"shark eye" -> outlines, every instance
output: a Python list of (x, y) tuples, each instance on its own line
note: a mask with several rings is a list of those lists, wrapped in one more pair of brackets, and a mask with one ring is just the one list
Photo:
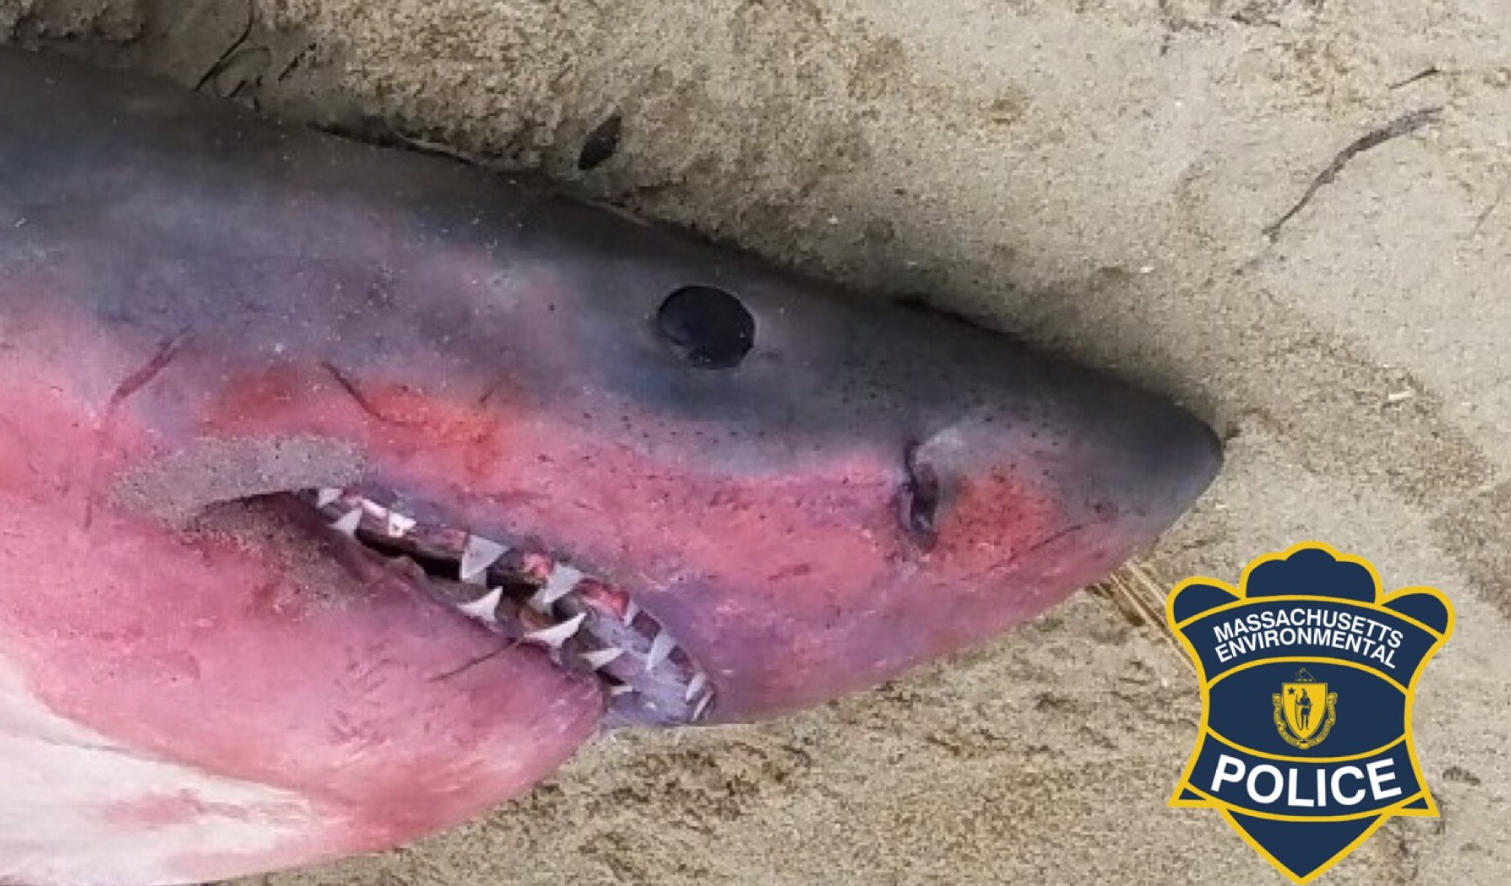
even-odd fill
[(659, 307), (656, 317), (657, 328), (662, 338), (676, 355), (686, 364), (700, 369), (728, 369), (739, 365), (753, 347), (755, 334), (755, 319), (736, 296), (724, 290), (713, 287), (696, 285), (681, 288), (669, 294)]

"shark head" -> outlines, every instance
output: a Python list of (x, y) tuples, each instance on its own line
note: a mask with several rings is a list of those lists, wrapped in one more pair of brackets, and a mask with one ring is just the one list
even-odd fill
[(17, 787), (0, 802), (0, 876), (42, 883), (164, 883), (216, 879), (393, 845), (466, 819), (528, 788), (604, 726), (735, 722), (776, 715), (876, 684), (916, 664), (995, 637), (1113, 569), (1174, 521), (1204, 489), (1221, 462), (1211, 430), (1171, 402), (940, 314), (867, 300), (621, 215), (489, 178), (458, 164), (281, 127), (164, 89), (17, 53), (0, 54), (0, 243), (0, 445), (0, 660), (0, 776)]

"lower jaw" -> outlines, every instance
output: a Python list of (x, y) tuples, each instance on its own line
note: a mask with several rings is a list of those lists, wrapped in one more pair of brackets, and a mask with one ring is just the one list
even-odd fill
[(399, 569), (432, 598), (499, 636), (502, 650), (521, 644), (544, 648), (557, 666), (573, 671), (595, 673), (609, 698), (603, 724), (608, 728), (637, 725), (662, 726), (693, 724), (710, 717), (716, 701), (707, 677), (675, 639), (622, 588), (547, 551), (509, 545), (451, 526), (424, 523), (381, 503), (392, 498), (378, 491), (328, 488), (288, 494), (294, 509), (323, 523), (356, 556), (382, 559), (386, 567)]

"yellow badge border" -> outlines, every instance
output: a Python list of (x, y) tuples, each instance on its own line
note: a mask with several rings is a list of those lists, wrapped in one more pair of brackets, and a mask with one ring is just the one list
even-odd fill
[[(1378, 570), (1366, 558), (1345, 554), (1323, 541), (1301, 541), (1281, 552), (1274, 552), (1255, 558), (1244, 568), (1237, 587), (1220, 579), (1196, 575), (1179, 582), (1166, 597), (1166, 622), (1197, 670), (1201, 704), (1200, 721), (1195, 745), (1177, 786), (1167, 805), (1174, 808), (1215, 808), (1245, 843), (1294, 883), (1301, 886), (1321, 876), (1367, 840), (1392, 816), (1438, 817), (1439, 809), (1427, 786), (1413, 740), (1413, 718), (1417, 687), (1428, 664), (1453, 634), (1457, 615), (1449, 599), (1440, 590), (1427, 586), (1409, 586), (1387, 594)], [(1277, 661), (1318, 662), (1350, 666), (1381, 676), (1405, 692), (1405, 735), (1383, 747), (1388, 748), (1403, 741), (1421, 791), (1387, 808), (1354, 815), (1321, 818), (1257, 813), (1240, 809), (1245, 816), (1288, 821), (1335, 821), (1377, 816), (1375, 823), (1323, 864), (1305, 876), (1296, 874), (1272, 855), (1237, 823), (1229, 805), (1216, 800), (1190, 783), (1190, 777), (1207, 737), (1216, 734), (1209, 726), (1210, 683), (1198, 652), (1180, 629), (1196, 619), (1243, 606), (1250, 601), (1247, 592), (1250, 575), (1260, 565), (1289, 559), (1294, 554), (1311, 549), (1329, 554), (1335, 561), (1360, 565), (1368, 571), (1374, 583), (1374, 602), (1347, 601), (1350, 605), (1361, 606), (1409, 623), (1432, 635), (1436, 641), (1423, 656), (1408, 687), (1382, 673), (1351, 662), (1318, 657), (1265, 659), (1263, 664)], [(1215, 586), (1235, 596), (1234, 602), (1210, 609), (1180, 623), (1175, 620), (1174, 603), (1179, 594), (1192, 585)], [(1385, 605), (1401, 596), (1421, 594), (1432, 596), (1443, 605), (1449, 618), (1446, 630), (1439, 632)], [(1310, 601), (1339, 602), (1336, 598), (1307, 595), (1283, 595), (1263, 597), (1266, 601)], [(1264, 755), (1279, 760), (1319, 762), (1319, 758)], [(1405, 809), (1404, 805), (1425, 799), (1425, 808)], [(1188, 791), (1204, 798), (1195, 800), (1181, 797)], [(1239, 666), (1241, 670), (1259, 662)]]

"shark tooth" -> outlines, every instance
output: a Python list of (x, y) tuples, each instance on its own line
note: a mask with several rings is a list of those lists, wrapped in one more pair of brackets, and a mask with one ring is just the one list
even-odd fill
[(624, 654), (625, 650), (617, 647), (607, 647), (582, 654), (582, 658), (595, 670), (601, 669), (619, 658)]
[(354, 508), (330, 524), (331, 528), (348, 536), (354, 536), (363, 516), (361, 508)]
[(685, 694), (684, 701), (690, 703), (702, 690), (706, 686), (707, 678), (705, 674), (699, 672), (694, 675), (689, 682)]
[(386, 522), (386, 531), (389, 536), (395, 538), (402, 538), (415, 528), (417, 524), (416, 520), (400, 513), (390, 510), (387, 515)]
[(654, 638), (645, 660), (645, 669), (648, 673), (666, 661), (677, 647), (673, 638), (667, 632), (663, 631)]
[(457, 610), (470, 617), (490, 625), (498, 624), (496, 610), (502, 598), (502, 588), (494, 588), (483, 596), (471, 602), (457, 605)]
[(485, 574), (486, 570), (500, 559), (509, 550), (506, 546), (485, 538), (469, 534), (460, 560), (459, 575), (461, 581), (469, 583), (485, 583), (477, 580)]
[(548, 628), (526, 633), (524, 639), (542, 644), (554, 649), (558, 648), (576, 633), (585, 619), (585, 613), (580, 613), (572, 618)]
[(584, 576), (583, 572), (567, 565), (557, 564), (552, 570), (547, 583), (542, 589), (542, 602), (548, 605), (552, 604), (569, 593)]
[(343, 494), (342, 490), (338, 488), (326, 487), (318, 490), (317, 497), (317, 506), (322, 509), (329, 506), (340, 500)]

